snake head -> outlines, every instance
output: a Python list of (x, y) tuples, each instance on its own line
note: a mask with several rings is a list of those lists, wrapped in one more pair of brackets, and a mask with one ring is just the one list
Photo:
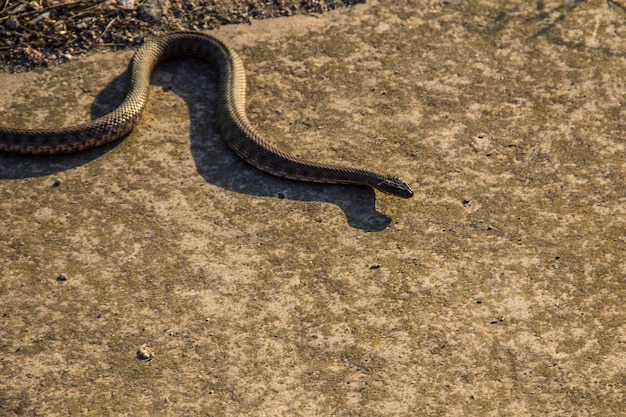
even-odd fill
[(397, 196), (404, 198), (409, 198), (413, 196), (413, 190), (405, 183), (397, 177), (385, 177), (382, 182), (377, 183), (375, 186), (379, 191)]

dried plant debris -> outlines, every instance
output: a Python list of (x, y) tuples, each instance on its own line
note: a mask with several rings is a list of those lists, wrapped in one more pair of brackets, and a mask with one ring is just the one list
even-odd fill
[(179, 30), (208, 30), (224, 24), (249, 22), (253, 20), (294, 14), (323, 13), (329, 10), (359, 3), (365, 0), (242, 0), (221, 1), (217, 0), (70, 0), (0, 0), (0, 71), (23, 71), (35, 67), (46, 66), (72, 59), (96, 48), (118, 49), (140, 44), (145, 36)]

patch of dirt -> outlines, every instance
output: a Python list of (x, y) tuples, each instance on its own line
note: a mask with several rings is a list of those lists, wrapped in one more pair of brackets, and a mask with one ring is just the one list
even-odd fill
[(360, 3), (365, 0), (295, 0), (273, 1), (253, 0), (249, 1), (235, 0), (231, 1), (199, 0), (148, 0), (144, 1), (126, 0), (84, 0), (68, 1), (24, 0), (12, 2), (5, 0), (0, 9), (0, 70), (17, 72), (71, 60), (96, 48), (118, 49), (140, 44), (147, 35), (156, 34), (178, 30), (207, 30), (226, 24), (250, 22), (254, 20), (298, 14), (320, 14), (330, 10)]

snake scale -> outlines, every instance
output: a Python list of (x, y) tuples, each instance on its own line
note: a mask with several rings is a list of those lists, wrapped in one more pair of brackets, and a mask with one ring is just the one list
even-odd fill
[(251, 125), (246, 114), (246, 82), (244, 66), (238, 55), (224, 43), (212, 36), (194, 32), (177, 32), (150, 39), (137, 49), (129, 65), (130, 86), (122, 104), (108, 114), (82, 125), (64, 128), (44, 130), (17, 129), (0, 127), (0, 151), (12, 153), (46, 155), (75, 152), (99, 146), (121, 138), (128, 134), (138, 122), (147, 101), (151, 73), (159, 62), (178, 56), (189, 56), (204, 59), (216, 66), (219, 74), (217, 112), (218, 124), (224, 138), (232, 150), (243, 159), (260, 170), (279, 177), (303, 181), (340, 184), (357, 184), (370, 186), (383, 192), (406, 198), (413, 196), (411, 188), (397, 177), (354, 168), (316, 163), (288, 155), (263, 138)]

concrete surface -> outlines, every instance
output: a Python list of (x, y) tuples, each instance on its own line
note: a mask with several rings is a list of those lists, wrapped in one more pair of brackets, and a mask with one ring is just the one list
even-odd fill
[[(235, 416), (411, 416), (623, 415), (626, 387), (625, 133), (626, 32), (624, 3), (616, 1), (560, 1), (514, 2), (479, 0), (372, 2), (322, 16), (271, 20), (217, 31), (242, 55), (250, 77), (249, 112), (253, 124), (287, 150), (320, 161), (337, 161), (398, 174), (415, 188), (415, 198), (405, 201), (360, 187), (314, 185), (271, 178), (238, 161), (222, 141), (214, 122), (215, 75), (210, 66), (191, 60), (168, 63), (156, 70), (150, 103), (140, 127), (117, 145), (71, 157), (29, 158), (3, 155), (0, 159), (0, 415)], [(0, 77), (1, 124), (26, 127), (69, 125), (101, 114), (121, 101), (124, 84), (122, 74), (133, 52), (97, 54), (53, 69)], [(152, 361), (137, 360), (136, 351), (146, 342), (155, 351)]]

